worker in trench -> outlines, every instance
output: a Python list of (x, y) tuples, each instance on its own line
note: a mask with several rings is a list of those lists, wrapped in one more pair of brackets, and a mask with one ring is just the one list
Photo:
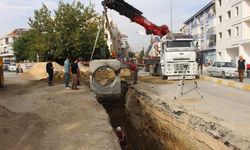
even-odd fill
[(126, 138), (125, 134), (120, 126), (119, 125), (116, 129), (116, 134), (119, 140), (120, 145), (122, 150), (125, 150), (127, 142), (126, 144)]

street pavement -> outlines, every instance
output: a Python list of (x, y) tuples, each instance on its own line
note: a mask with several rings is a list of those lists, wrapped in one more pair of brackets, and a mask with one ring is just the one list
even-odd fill
[[(207, 67), (204, 67), (203, 70), (202, 74), (208, 76), (209, 76), (208, 72), (207, 71)], [(250, 83), (250, 77), (245, 77), (243, 81), (245, 83)], [(236, 78), (229, 78), (224, 80), (231, 80), (239, 82), (239, 78), (235, 77)], [(220, 78), (218, 77), (213, 77), (216, 78)], [(199, 70), (198, 73), (199, 74), (200, 74)]]
[[(182, 111), (191, 113), (198, 117), (202, 118), (208, 122), (214, 122), (221, 125), (224, 128), (232, 132), (234, 136), (244, 140), (250, 141), (250, 96), (250, 92), (244, 90), (226, 86), (202, 80), (198, 80), (198, 85), (201, 93), (204, 97), (203, 100), (196, 90), (192, 90), (188, 93), (181, 96), (178, 94), (177, 100), (174, 99), (174, 97), (178, 88), (177, 82), (173, 84), (155, 84), (139, 82), (140, 83), (134, 87), (143, 91), (146, 91), (147, 95), (156, 95), (161, 97), (166, 103), (171, 104), (177, 105)], [(193, 81), (186, 81), (184, 88), (184, 93), (193, 88), (194, 86)], [(244, 146), (249, 146), (249, 143)]]

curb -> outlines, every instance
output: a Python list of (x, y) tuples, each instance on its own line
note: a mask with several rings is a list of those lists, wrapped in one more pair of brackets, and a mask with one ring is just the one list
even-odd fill
[(222, 85), (223, 85), (236, 88), (248, 91), (250, 91), (250, 84), (237, 82), (235, 81), (228, 80), (216, 78), (202, 75), (201, 74), (200, 79), (202, 79), (208, 81), (210, 81), (217, 84)]

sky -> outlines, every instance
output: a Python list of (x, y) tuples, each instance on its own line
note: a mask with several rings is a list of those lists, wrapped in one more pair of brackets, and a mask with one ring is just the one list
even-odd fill
[[(43, 2), (51, 10), (56, 9), (60, 0), (0, 0), (0, 37), (1, 37), (9, 33), (16, 28), (28, 28), (28, 18), (34, 16), (34, 10), (41, 8)], [(170, 0), (125, 0), (125, 1), (141, 11), (146, 18), (157, 25), (161, 25), (165, 24), (170, 27)], [(116, 12), (112, 10), (108, 10), (109, 15), (111, 16), (121, 32), (128, 35), (128, 41), (133, 51), (140, 51), (143, 47), (147, 47), (150, 40), (150, 36), (146, 35), (138, 34), (140, 33), (144, 33), (144, 28), (132, 22), (124, 16), (121, 16)], [(183, 25), (183, 22), (188, 19), (197, 12), (212, 0), (172, 0), (173, 16), (173, 31), (178, 32)], [(80, 0), (82, 3), (87, 4), (91, 1), (95, 6), (96, 11), (100, 13), (102, 12), (101, 0)], [(61, 0), (67, 2), (72, 2), (75, 0)]]

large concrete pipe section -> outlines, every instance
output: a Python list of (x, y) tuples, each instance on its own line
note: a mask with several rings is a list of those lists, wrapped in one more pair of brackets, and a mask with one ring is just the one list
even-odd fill
[(104, 60), (94, 60), (90, 62), (90, 87), (93, 92), (98, 95), (109, 95), (120, 94), (121, 92), (121, 83), (120, 74), (121, 62), (115, 59), (106, 59)]

